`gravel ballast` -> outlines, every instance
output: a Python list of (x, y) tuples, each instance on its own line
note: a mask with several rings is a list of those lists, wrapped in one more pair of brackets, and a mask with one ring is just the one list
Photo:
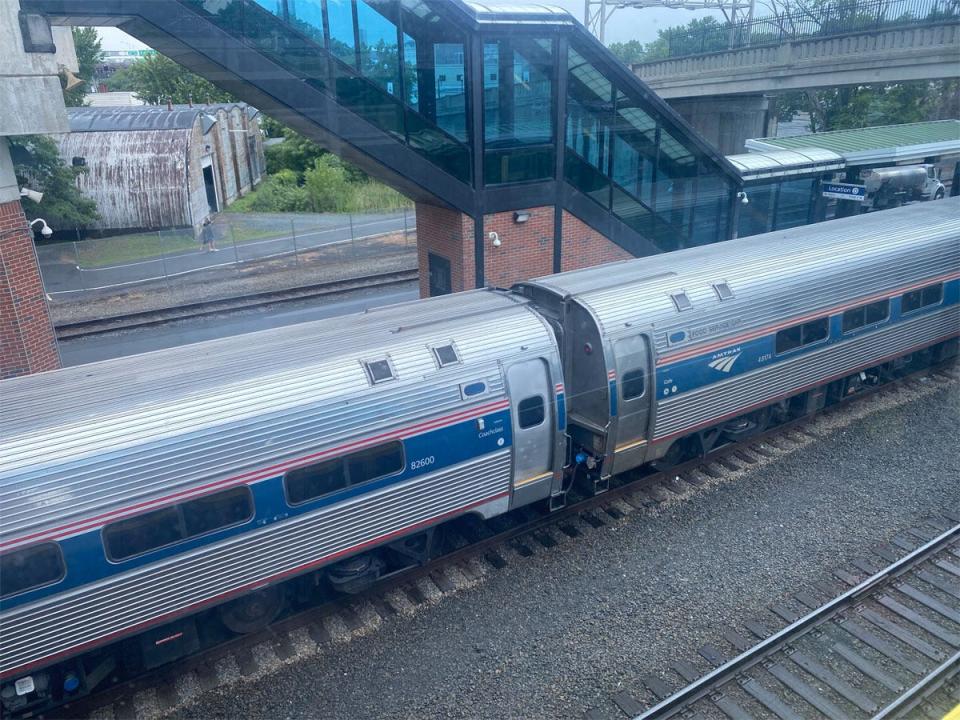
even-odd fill
[(916, 392), (905, 390), (819, 420), (812, 431), (820, 438), (730, 479), (712, 483), (656, 511), (641, 511), (526, 558), (513, 554), (504, 570), (490, 570), (481, 582), (414, 612), (389, 619), (369, 634), (341, 642), (266, 675), (201, 695), (175, 715), (182, 718), (531, 718), (548, 717), (577, 718), (622, 688), (643, 699), (640, 677), (659, 674), (672, 660), (684, 659), (706, 669), (695, 648), (720, 639), (723, 630), (755, 618), (778, 624), (765, 607), (827, 575), (829, 571), (943, 509), (960, 509), (960, 464), (956, 434), (960, 421), (960, 386), (956, 382)]

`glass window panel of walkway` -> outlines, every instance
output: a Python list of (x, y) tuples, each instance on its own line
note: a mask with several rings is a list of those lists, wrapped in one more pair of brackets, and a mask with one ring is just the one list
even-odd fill
[(194, 0), (220, 27), (246, 41), (317, 88), (333, 94), (342, 105), (411, 147), (463, 182), (471, 182), (466, 106), (465, 35), (421, 0)]
[(629, 226), (652, 240), (664, 251), (712, 242), (725, 237), (731, 187), (714, 167), (654, 118), (659, 114), (629, 88), (619, 87), (589, 59), (585, 50), (572, 45), (568, 54), (567, 98), (565, 138), (565, 178), (579, 190), (610, 210)]
[(499, 184), (552, 178), (554, 174), (554, 113), (555, 102), (553, 85), (554, 45), (553, 40), (518, 35), (509, 37), (485, 39), (483, 53), (485, 179), (487, 184)]

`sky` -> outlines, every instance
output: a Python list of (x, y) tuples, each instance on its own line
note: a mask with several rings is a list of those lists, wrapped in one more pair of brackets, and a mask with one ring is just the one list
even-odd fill
[[(605, 42), (626, 42), (634, 39), (644, 43), (656, 40), (658, 29), (687, 24), (691, 19), (712, 16), (722, 20), (722, 13), (716, 10), (683, 10), (657, 7), (640, 9), (616, 9), (606, 23)], [(584, 21), (584, 0), (537, 0), (548, 4), (561, 7), (569, 12), (582, 22)], [(495, 4), (497, 0), (492, 0), (490, 4)]]
[[(702, 10), (694, 11), (663, 8), (647, 8), (643, 9), (619, 9), (614, 12), (606, 27), (606, 43), (635, 40), (645, 43), (656, 39), (658, 29), (685, 24), (692, 19), (710, 16), (722, 18), (722, 13), (714, 10)], [(117, 28), (105, 27), (98, 28), (102, 41), (102, 48), (109, 51), (142, 49), (147, 47)], [(538, 0), (544, 3), (562, 7), (583, 23), (584, 0)]]

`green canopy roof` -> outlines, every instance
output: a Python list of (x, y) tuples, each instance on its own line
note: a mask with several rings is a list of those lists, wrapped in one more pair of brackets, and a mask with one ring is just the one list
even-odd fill
[(910, 155), (930, 155), (960, 152), (960, 120), (948, 120), (852, 129), (779, 138), (775, 137), (748, 140), (746, 144), (750, 150), (801, 150), (811, 148), (822, 148), (844, 155), (847, 160), (860, 159), (875, 155), (877, 160), (883, 160), (887, 154), (890, 159), (905, 159)]

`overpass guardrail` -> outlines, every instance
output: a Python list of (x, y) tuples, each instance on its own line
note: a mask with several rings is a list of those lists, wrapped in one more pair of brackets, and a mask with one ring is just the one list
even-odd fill
[(883, 30), (899, 26), (939, 24), (960, 21), (960, 0), (850, 0), (830, 3), (814, 8), (806, 8), (738, 22), (714, 25), (695, 30), (665, 31), (666, 54), (647, 58), (645, 63), (670, 58), (712, 53), (763, 45), (774, 45), (793, 40)]

